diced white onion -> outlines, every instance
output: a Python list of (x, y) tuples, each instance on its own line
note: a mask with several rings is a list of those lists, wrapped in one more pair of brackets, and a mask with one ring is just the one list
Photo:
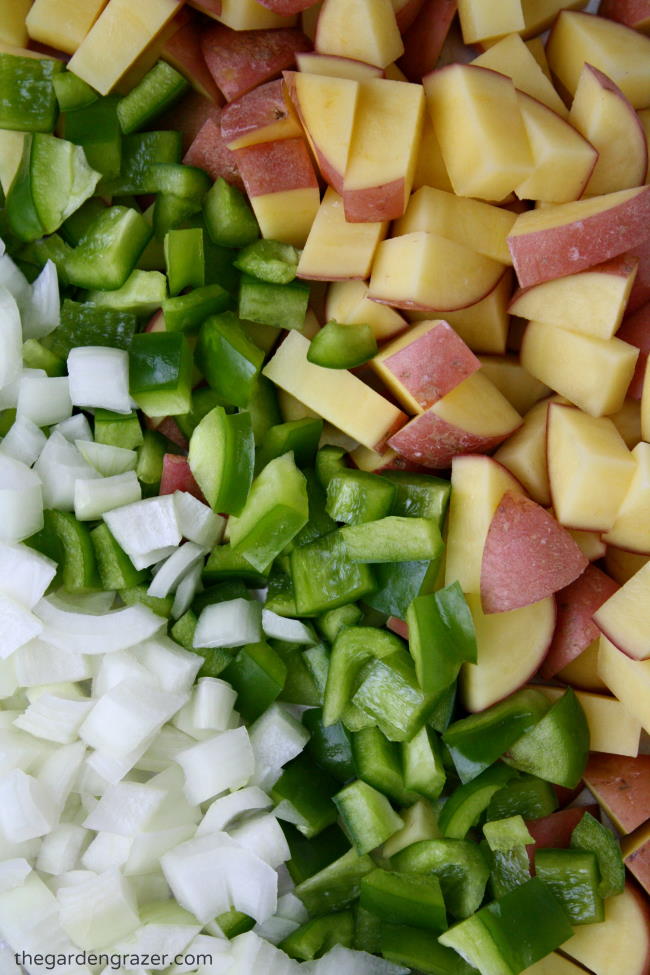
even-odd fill
[(304, 970), (302, 966), (273, 945), (262, 939), (253, 930), (235, 938), (231, 943), (233, 965), (228, 971), (228, 975), (247, 975), (252, 972), (263, 972), (267, 975), (299, 975)]
[(193, 707), (193, 722), (196, 728), (200, 729), (222, 731), (226, 730), (233, 711), (237, 696), (231, 685), (224, 681), (217, 678), (203, 677), (197, 683), (194, 691), (192, 703)]
[(291, 854), (283, 832), (274, 814), (266, 813), (249, 819), (231, 828), (229, 832), (231, 837), (241, 846), (253, 853), (272, 867), (276, 868), (289, 859)]
[(86, 751), (83, 742), (78, 741), (72, 744), (63, 746), (52, 751), (50, 755), (42, 761), (35, 775), (41, 785), (47, 792), (57, 811), (57, 816), (61, 813), (77, 781)]
[(75, 483), (79, 479), (98, 479), (99, 475), (83, 458), (75, 446), (59, 433), (52, 433), (35, 464), (34, 470), (42, 482), (44, 507), (73, 512)]
[(0, 591), (30, 609), (34, 607), (43, 596), (56, 574), (56, 563), (47, 557), (23, 544), (11, 545), (0, 543)]
[(77, 440), (88, 441), (92, 441), (92, 433), (89, 422), (84, 414), (79, 412), (62, 421), (55, 426), (51, 432), (58, 432), (69, 441), (76, 444)]
[(0, 444), (0, 452), (12, 457), (30, 467), (36, 462), (47, 441), (46, 437), (39, 427), (25, 416), (21, 416), (16, 419)]
[(7, 290), (14, 298), (21, 312), (26, 307), (30, 300), (31, 294), (31, 287), (26, 277), (7, 253), (3, 252), (0, 256), (0, 287)]
[(125, 473), (136, 468), (137, 460), (137, 451), (108, 444), (97, 443), (87, 438), (75, 440), (75, 444), (86, 461), (104, 477)]
[(26, 859), (22, 858), (15, 858), (0, 862), (0, 892), (5, 892), (22, 885), (30, 873), (32, 868)]
[(188, 492), (176, 491), (173, 495), (177, 513), (179, 527), (183, 537), (209, 550), (220, 541), (226, 524), (226, 520)]
[(200, 656), (184, 649), (168, 636), (162, 634), (141, 643), (130, 652), (150, 673), (154, 682), (164, 690), (177, 693), (190, 691), (203, 661)]
[(21, 541), (39, 531), (43, 526), (43, 499), (42, 484), (38, 475), (24, 464), (8, 456), (0, 455), (0, 541), (11, 542)]
[(80, 825), (68, 822), (59, 824), (53, 831), (43, 838), (36, 863), (37, 869), (42, 872), (56, 876), (74, 869), (77, 863), (82, 849), (88, 838), (88, 832)]
[(193, 642), (194, 646), (200, 648), (237, 647), (260, 641), (262, 635), (261, 624), (262, 608), (260, 603), (243, 598), (238, 598), (206, 606), (202, 611), (198, 619)]
[(65, 651), (50, 644), (43, 640), (37, 638), (30, 641), (16, 651), (12, 658), (18, 683), (24, 688), (65, 681), (83, 681), (93, 676), (89, 658), (79, 653)]
[(148, 595), (160, 598), (164, 598), (174, 591), (186, 573), (204, 560), (205, 550), (193, 542), (186, 542), (177, 549), (165, 561), (155, 575), (148, 589)]
[(196, 744), (178, 754), (175, 760), (185, 772), (185, 793), (190, 803), (198, 804), (216, 796), (229, 789), (237, 789), (249, 780), (254, 770), (254, 759), (247, 730), (243, 727), (223, 732)]
[(136, 930), (140, 923), (135, 898), (128, 882), (115, 867), (97, 875), (91, 874), (81, 882), (59, 888), (57, 896), (60, 908), (60, 923), (75, 944), (87, 950), (96, 950), (108, 947)]
[(289, 761), (301, 753), (310, 736), (306, 728), (284, 707), (276, 703), (269, 708), (254, 722), (250, 729), (250, 739), (255, 757), (255, 774), (252, 781), (263, 789), (269, 789), (279, 777), (282, 767)]
[(98, 832), (83, 854), (81, 862), (85, 868), (96, 873), (100, 873), (113, 867), (118, 868), (122, 867), (128, 859), (132, 843), (132, 839), (130, 837), (107, 832)]
[(183, 577), (177, 586), (172, 607), (171, 615), (174, 620), (178, 619), (189, 609), (194, 598), (199, 589), (201, 582), (203, 570), (203, 562), (197, 562)]
[(250, 812), (269, 809), (273, 804), (269, 796), (256, 786), (248, 786), (241, 789), (215, 799), (209, 807), (197, 828), (196, 835), (200, 836), (225, 830), (240, 817)]
[(149, 772), (161, 772), (167, 769), (178, 753), (191, 746), (193, 740), (182, 731), (170, 725), (166, 725), (161, 729), (137, 763), (138, 770)]
[(117, 784), (106, 791), (83, 824), (87, 829), (131, 837), (145, 829), (165, 799), (166, 794), (164, 790), (153, 787), (149, 784), (125, 781)]
[(26, 417), (39, 427), (49, 426), (60, 422), (70, 417), (72, 413), (72, 405), (69, 392), (68, 377), (33, 376), (28, 375), (22, 377), (19, 386), (17, 408), (17, 415)]
[(199, 933), (186, 948), (184, 952), (185, 960), (179, 964), (172, 967), (169, 971), (169, 975), (185, 975), (196, 971), (196, 961), (198, 957), (209, 958), (209, 962), (204, 962), (198, 970), (199, 975), (227, 975), (232, 963), (232, 959), (230, 951), (230, 943), (227, 939), (214, 937)]
[(168, 960), (182, 955), (193, 939), (200, 931), (200, 925), (162, 923), (141, 925), (127, 940), (122, 941), (113, 947), (113, 951), (119, 954), (141, 957), (145, 956), (149, 959), (148, 968), (154, 972), (168, 967)]
[(63, 744), (72, 744), (77, 738), (79, 728), (93, 706), (93, 702), (89, 700), (72, 700), (51, 694), (43, 694), (34, 702), (27, 709), (19, 718), (14, 721), (15, 726), (37, 737)]
[(48, 260), (32, 285), (30, 294), (23, 307), (22, 318), (23, 335), (24, 339), (33, 338), (40, 338), (49, 334), (60, 324), (60, 303), (57, 268), (53, 261)]
[(316, 975), (408, 975), (409, 969), (363, 951), (354, 950), (338, 945), (312, 964), (311, 971)]
[[(0, 284), (0, 389), (9, 385), (19, 377), (22, 367), (22, 333), (19, 309), (14, 297), (7, 288)], [(0, 258), (0, 268), (8, 258)], [(0, 283), (2, 279), (0, 275)]]
[(114, 687), (99, 699), (80, 729), (80, 737), (90, 746), (103, 751), (117, 759), (124, 758), (140, 745), (144, 744), (186, 701), (188, 695), (169, 693), (142, 681), (126, 679)]
[(283, 617), (267, 609), (263, 609), (262, 616), (262, 626), (265, 636), (291, 643), (312, 645), (317, 642), (309, 628), (299, 620)]
[(175, 551), (176, 546), (172, 545), (159, 549), (155, 549), (145, 553), (128, 553), (131, 560), (135, 568), (139, 570), (147, 568), (163, 561)]
[(149, 873), (158, 867), (162, 856), (188, 840), (194, 835), (194, 825), (190, 823), (185, 823), (168, 829), (141, 833), (132, 838), (129, 854), (123, 869), (124, 874), (129, 877)]
[(46, 597), (37, 604), (34, 611), (46, 627), (43, 639), (65, 650), (93, 655), (122, 650), (148, 639), (164, 627), (164, 620), (142, 604), (138, 604), (117, 609), (98, 615), (74, 611), (50, 597)]
[(0, 778), (0, 830), (11, 842), (21, 842), (43, 836), (50, 832), (56, 822), (56, 811), (53, 803), (43, 786), (34, 778), (17, 767)]
[(101, 518), (103, 514), (120, 506), (141, 500), (141, 490), (140, 483), (134, 471), (94, 480), (76, 480), (74, 487), (74, 505), (75, 517), (81, 521), (95, 520)]
[(129, 394), (129, 359), (127, 350), (99, 346), (73, 347), (68, 356), (67, 365), (70, 382), (70, 396), (75, 406), (102, 408), (118, 413), (130, 413), (132, 408), (131, 398)]
[(104, 520), (118, 543), (129, 555), (145, 555), (171, 546), (175, 547), (179, 545), (182, 537), (179, 527), (172, 494), (142, 500), (111, 511), (104, 516)]
[(42, 623), (32, 612), (3, 592), (0, 592), (0, 632), (2, 636), (0, 643), (0, 657), (5, 659), (41, 633), (43, 629)]

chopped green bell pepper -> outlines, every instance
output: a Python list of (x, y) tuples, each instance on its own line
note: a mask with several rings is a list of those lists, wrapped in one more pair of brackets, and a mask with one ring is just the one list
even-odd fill
[(447, 800), (440, 814), (440, 827), (445, 837), (462, 839), (486, 809), (493, 795), (507, 783), (515, 775), (508, 766), (498, 763), (487, 768), (479, 775), (456, 789)]
[(191, 435), (189, 450), (189, 462), (191, 470), (207, 501), (215, 511), (234, 514), (241, 512), (247, 499), (253, 476), (254, 460), (254, 442), (250, 418), (246, 413), (228, 414), (219, 405), (203, 417)]
[(309, 961), (320, 957), (337, 945), (352, 948), (354, 939), (354, 917), (350, 910), (337, 912), (312, 919), (306, 922), (285, 938), (278, 946), (283, 951), (290, 957), (300, 961)]
[(482, 902), (489, 877), (489, 868), (482, 851), (478, 845), (468, 840), (442, 838), (419, 841), (403, 849), (391, 858), (391, 866), (400, 872), (422, 874), (433, 874), (438, 877), (447, 909), (455, 918), (467, 918), (477, 910)]
[(57, 114), (57, 103), (53, 81), (54, 77), (65, 68), (62, 62), (56, 59), (45, 57), (25, 57), (0, 51), (0, 128), (31, 132), (53, 132)]
[(204, 218), (210, 237), (215, 244), (230, 248), (242, 248), (256, 240), (260, 236), (257, 221), (247, 199), (243, 193), (219, 177), (203, 201)]
[(227, 311), (208, 318), (201, 325), (195, 353), (195, 362), (210, 386), (227, 403), (241, 407), (248, 406), (264, 361), (264, 353), (246, 335), (236, 315), (232, 312)]
[(325, 368), (340, 369), (351, 369), (363, 364), (373, 357), (377, 351), (377, 342), (372, 327), (366, 324), (341, 324), (331, 320), (312, 337), (307, 354), (308, 361)]
[(363, 855), (378, 847), (403, 826), (403, 821), (394, 810), (385, 796), (362, 780), (357, 779), (347, 785), (332, 797), (346, 829), (358, 854)]
[(354, 562), (371, 563), (402, 562), (435, 559), (442, 554), (443, 544), (439, 529), (434, 521), (428, 519), (393, 516), (387, 516), (371, 523), (348, 525), (339, 530), (349, 558)]
[(549, 887), (566, 912), (573, 925), (601, 922), (604, 918), (604, 902), (598, 892), (600, 876), (596, 854), (590, 851), (573, 849), (541, 849), (535, 851), (535, 872), (538, 879)]
[[(345, 908), (359, 897), (361, 879), (376, 867), (370, 856), (358, 854), (354, 848), (350, 850), (311, 876), (299, 883), (295, 889), (295, 894), (300, 898), (311, 915), (327, 914)], [(326, 834), (322, 834), (314, 840), (305, 842), (312, 844), (320, 840)]]
[(422, 875), (397, 873), (381, 869), (376, 869), (361, 880), (360, 904), (363, 908), (377, 915), (385, 921), (407, 924), (420, 928), (440, 932), (447, 928), (446, 912), (439, 880), (435, 874)]
[(242, 248), (234, 262), (236, 267), (254, 278), (271, 283), (280, 284), (286, 284), (295, 279), (299, 258), (299, 251), (291, 245), (274, 240), (262, 239), (253, 242)]
[(189, 88), (189, 82), (169, 64), (164, 61), (158, 61), (129, 93), (120, 100), (118, 107), (118, 117), (123, 133), (129, 134), (141, 129), (169, 107)]
[(135, 334), (129, 350), (129, 391), (142, 410), (149, 416), (160, 417), (188, 412), (191, 405), (191, 375), (192, 367), (191, 352), (186, 339), (180, 332), (150, 332)]
[(596, 856), (598, 864), (600, 879), (598, 890), (599, 895), (604, 898), (622, 893), (625, 885), (625, 869), (620, 846), (612, 832), (595, 819), (587, 810), (571, 834), (571, 848), (593, 852)]
[[(419, 681), (424, 691), (436, 694), (440, 693), (456, 680), (463, 662), (476, 662), (477, 656), (476, 638), (471, 613), (458, 583), (454, 583), (437, 592), (416, 597), (408, 609), (407, 620), (409, 627), (409, 649), (414, 660)], [(410, 519), (414, 525), (420, 519)]]
[(513, 744), (504, 758), (512, 767), (535, 775), (552, 783), (574, 789), (581, 780), (589, 754), (589, 730), (583, 710), (573, 690), (569, 688), (549, 709), (541, 720)]
[(393, 502), (395, 488), (378, 476), (367, 472), (349, 469), (345, 469), (329, 479), (327, 486), (327, 513), (336, 521), (354, 525), (375, 521), (387, 515)]
[(305, 282), (297, 280), (282, 285), (265, 282), (242, 273), (240, 285), (238, 312), (241, 318), (262, 324), (287, 329), (302, 329), (308, 306), (310, 292), (309, 285)]
[(370, 569), (366, 565), (356, 564), (349, 559), (339, 532), (331, 532), (304, 546), (293, 550), (290, 557), (291, 573), (297, 609), (300, 615), (318, 615), (326, 611), (361, 599), (375, 588), (375, 582)]
[(251, 722), (260, 716), (279, 696), (286, 678), (286, 668), (280, 656), (266, 642), (244, 645), (224, 671), (223, 676), (233, 687), (237, 693), (237, 708), (245, 720)]

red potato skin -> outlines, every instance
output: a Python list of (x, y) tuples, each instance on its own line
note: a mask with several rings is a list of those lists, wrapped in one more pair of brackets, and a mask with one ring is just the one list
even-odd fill
[(196, 90), (218, 105), (223, 104), (223, 97), (206, 65), (201, 48), (201, 39), (202, 25), (195, 15), (189, 22), (181, 26), (177, 32), (167, 41), (162, 51), (162, 57), (184, 74)]
[(648, 355), (650, 351), (650, 301), (634, 313), (626, 317), (617, 333), (617, 337), (640, 349), (640, 354), (637, 360), (634, 374), (627, 392), (628, 396), (636, 400), (640, 400), (642, 395), (644, 377)]
[[(636, 850), (624, 857), (624, 862), (626, 867), (644, 889), (646, 894), (650, 895), (650, 838), (645, 843)], [(643, 902), (647, 910), (647, 902), (644, 898)]]
[[(627, 278), (636, 269), (638, 274), (638, 260), (628, 254), (623, 254), (610, 260), (589, 268), (583, 273), (596, 273), (609, 274), (623, 278)], [(517, 302), (537, 286), (516, 289), (511, 299), (508, 309), (512, 314), (517, 314)]]
[(514, 431), (508, 430), (499, 435), (488, 437), (475, 434), (462, 430), (439, 417), (430, 410), (413, 419), (389, 439), (388, 444), (399, 454), (411, 462), (432, 470), (443, 470), (449, 467), (453, 457), (466, 454), (489, 452), (509, 436)]
[[(161, 129), (172, 129), (181, 133), (182, 137), (183, 153), (187, 152), (207, 120), (210, 119), (219, 124), (221, 113), (220, 103), (212, 101), (196, 91), (192, 90), (160, 117), (157, 122)], [(218, 93), (221, 101), (223, 101), (222, 96)]]
[[(636, 160), (636, 172), (627, 172), (628, 182), (624, 185), (635, 186), (643, 184), (648, 165), (648, 147), (644, 129), (637, 113), (633, 106), (620, 88), (603, 72), (591, 65), (585, 65), (595, 78), (602, 90), (613, 94), (622, 101), (622, 109), (626, 110), (634, 131), (634, 137), (630, 132), (628, 161)], [(632, 138), (636, 139), (637, 144), (635, 148), (631, 141)]]
[(222, 4), (221, 0), (189, 0), (189, 5), (194, 7), (198, 10), (212, 17), (217, 17), (221, 14)]
[(160, 495), (172, 494), (176, 491), (183, 491), (191, 494), (199, 500), (205, 502), (203, 495), (191, 472), (187, 458), (176, 454), (165, 454), (163, 458), (163, 468), (159, 491)]
[(372, 300), (382, 304), (387, 304), (394, 308), (409, 311), (430, 313), (434, 317), (441, 317), (446, 312), (462, 310), (473, 306), (486, 299), (489, 295), (493, 293), (503, 280), (504, 276), (509, 274), (510, 268), (504, 268), (487, 292), (476, 297), (470, 303), (464, 302), (460, 305), (455, 305), (450, 308), (436, 308), (408, 299), (401, 300), (390, 297), (383, 298), (378, 295), (373, 295)]
[(221, 177), (231, 184), (244, 191), (244, 183), (238, 167), (238, 162), (235, 155), (226, 145), (221, 134), (220, 122), (218, 118), (210, 117), (204, 122), (183, 158), (183, 164), (196, 166), (206, 171), (214, 181)]
[(238, 140), (268, 126), (285, 120), (289, 115), (289, 109), (285, 99), (283, 82), (279, 79), (259, 86), (252, 91), (229, 103), (223, 111), (221, 117), (221, 132), (225, 142), (229, 147)]
[(202, 33), (201, 47), (208, 69), (228, 102), (232, 101), (261, 84), (278, 76), (285, 70), (295, 66), (295, 56), (298, 51), (307, 51), (311, 49), (311, 42), (299, 29), (291, 28), (235, 31), (221, 24), (213, 24)]
[(318, 182), (305, 141), (299, 138), (295, 138), (257, 144), (236, 150), (234, 154), (249, 197), (255, 197), (302, 188), (313, 188), (318, 186)]
[(650, 221), (650, 186), (646, 186), (630, 199), (614, 207), (578, 221), (508, 238), (508, 243), (520, 286), (525, 287), (578, 272), (627, 252), (634, 256), (636, 248), (646, 240)]
[(378, 222), (397, 219), (404, 214), (407, 202), (404, 179), (400, 178), (396, 180), (376, 186), (372, 186), (351, 190), (347, 189), (343, 185), (343, 201), (346, 220), (351, 223), (362, 222)]
[(383, 364), (411, 394), (423, 409), (427, 409), (481, 367), (480, 361), (448, 323), (443, 321), (423, 335), (384, 360)]
[(622, 834), (629, 834), (646, 821), (650, 807), (650, 755), (641, 754), (635, 757), (631, 757), (592, 752), (583, 777), (584, 782)]
[[(344, 188), (344, 173), (337, 170), (321, 149), (319, 145), (310, 139), (310, 144), (323, 179), (342, 197)], [(301, 110), (300, 101), (297, 93), (294, 72), (284, 72), (283, 76), (289, 96), (306, 133), (309, 133)]]
[(566, 587), (584, 572), (589, 563), (570, 534), (541, 506), (522, 495), (509, 491), (503, 496), (490, 524), (483, 553), (481, 572), (481, 600), (484, 613), (505, 612), (531, 604), (549, 596)]
[(626, 26), (650, 33), (650, 0), (601, 0), (598, 11), (599, 15), (618, 22)]
[(396, 617), (389, 617), (386, 624), (387, 628), (407, 641), (409, 637), (409, 628), (406, 622)]
[(616, 582), (591, 563), (581, 576), (557, 594), (557, 606), (558, 614), (554, 638), (540, 671), (541, 676), (545, 679), (550, 679), (577, 657), (598, 637), (600, 632), (592, 619), (593, 613), (620, 588)]
[(457, 10), (457, 0), (424, 0), (415, 18), (408, 28), (402, 28), (403, 32), (404, 53), (397, 63), (410, 82), (420, 82), (424, 76), (435, 68)]
[(316, 4), (317, 0), (258, 0), (259, 4), (281, 16), (291, 16), (303, 12)]
[(637, 273), (628, 302), (626, 309), (626, 314), (631, 314), (650, 301), (650, 235), (639, 244), (630, 250), (626, 256), (638, 259)]

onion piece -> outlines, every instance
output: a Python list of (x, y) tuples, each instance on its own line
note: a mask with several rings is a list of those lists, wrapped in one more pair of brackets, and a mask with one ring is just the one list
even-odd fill
[(39, 427), (44, 427), (59, 423), (71, 417), (72, 411), (72, 404), (70, 398), (68, 377), (57, 377), (25, 375), (20, 379), (17, 404), (17, 416), (29, 419)]
[(283, 863), (290, 859), (291, 854), (283, 832), (274, 814), (266, 813), (249, 819), (231, 828), (229, 834), (239, 845), (253, 853), (272, 867), (277, 868)]
[(2, 635), (0, 642), (0, 657), (6, 659), (18, 649), (40, 634), (43, 629), (42, 621), (28, 609), (4, 593), (0, 591), (0, 631)]
[(0, 444), (0, 452), (14, 458), (29, 467), (35, 463), (46, 444), (47, 440), (46, 436), (38, 426), (25, 416), (19, 416), (14, 422)]
[(57, 814), (53, 801), (39, 781), (19, 768), (15, 768), (0, 778), (0, 829), (10, 841), (17, 843), (43, 836), (50, 832), (56, 822)]
[(80, 882), (60, 887), (57, 894), (60, 910), (60, 924), (77, 946), (88, 950), (96, 950), (108, 947), (136, 930), (140, 923), (135, 898), (128, 882), (116, 868), (112, 868), (98, 875), (90, 874)]
[(180, 693), (190, 692), (197, 674), (203, 662), (200, 656), (184, 649), (168, 636), (162, 634), (143, 641), (130, 652), (150, 674), (152, 680), (165, 691)]
[(85, 869), (98, 873), (109, 869), (122, 867), (128, 859), (132, 843), (132, 837), (106, 832), (98, 832), (92, 841), (87, 847), (81, 859), (81, 863)]
[(38, 475), (24, 464), (10, 457), (0, 454), (0, 541), (17, 542), (29, 537), (39, 531), (43, 526), (43, 496), (42, 483)]
[(5, 892), (22, 885), (30, 873), (32, 868), (28, 861), (24, 858), (14, 858), (0, 862), (0, 892)]
[(60, 323), (60, 301), (57, 268), (52, 260), (48, 260), (44, 266), (41, 272), (32, 284), (30, 293), (24, 302), (22, 310), (22, 323), (24, 339), (44, 337), (56, 329)]
[(209, 807), (197, 828), (196, 835), (200, 836), (225, 830), (240, 817), (249, 812), (268, 809), (272, 806), (273, 802), (269, 796), (256, 786), (249, 786), (215, 799)]
[[(142, 500), (108, 512), (103, 519), (118, 543), (129, 555), (146, 555), (172, 546), (176, 547), (180, 544), (182, 536), (179, 527), (172, 494)], [(146, 565), (153, 564), (154, 559)]]
[[(55, 562), (24, 544), (8, 545), (0, 543), (0, 591), (30, 609), (34, 607), (44, 595), (56, 574), (57, 567)], [(51, 681), (42, 681), (43, 684)]]
[(284, 641), (289, 643), (313, 645), (318, 642), (308, 627), (299, 620), (283, 617), (267, 609), (263, 609), (262, 616), (262, 626), (264, 634), (268, 637)]
[(34, 470), (41, 480), (42, 484), (43, 499), (45, 507), (65, 511), (73, 511), (75, 483), (78, 479), (98, 479), (99, 475), (91, 466), (86, 463), (76, 447), (61, 434), (55, 432), (50, 436), (35, 465)]
[(82, 824), (86, 829), (116, 834), (121, 836), (132, 837), (145, 830), (165, 799), (166, 793), (164, 789), (152, 787), (149, 783), (142, 783), (125, 781), (117, 784), (106, 791), (98, 803)]
[(46, 693), (39, 696), (37, 700), (30, 704), (26, 711), (13, 722), (15, 726), (37, 737), (62, 744), (72, 744), (78, 737), (78, 730), (95, 703), (89, 700), (73, 700), (52, 694)]
[[(79, 735), (87, 744), (118, 760), (130, 757), (137, 748), (148, 744), (149, 740), (187, 700), (187, 695), (169, 693), (143, 681), (127, 679), (119, 683), (99, 699), (81, 727)], [(136, 762), (139, 755), (134, 758)]]
[(167, 558), (156, 573), (148, 589), (148, 595), (160, 598), (164, 598), (174, 591), (184, 576), (198, 564), (203, 562), (206, 550), (191, 541), (182, 545)]
[(88, 838), (88, 833), (83, 827), (74, 823), (68, 822), (59, 824), (53, 831), (43, 838), (36, 862), (36, 867), (41, 872), (57, 876), (73, 869), (77, 862), (82, 849)]
[(86, 417), (83, 413), (76, 413), (64, 420), (54, 426), (51, 432), (58, 432), (69, 441), (76, 444), (77, 439), (86, 440), (92, 440), (92, 432), (88, 421)]
[(20, 375), (22, 367), (22, 333), (19, 309), (14, 296), (2, 284), (1, 268), (7, 257), (0, 258), (0, 390), (16, 380)]
[(137, 451), (108, 444), (94, 442), (87, 438), (75, 440), (75, 444), (87, 463), (93, 467), (104, 477), (125, 473), (130, 470), (135, 470), (137, 462)]
[(217, 678), (203, 677), (197, 683), (194, 690), (192, 702), (193, 713), (191, 718), (196, 729), (223, 731), (227, 729), (233, 712), (237, 694), (230, 684)]
[(75, 406), (101, 408), (120, 413), (131, 413), (132, 403), (129, 393), (129, 359), (127, 350), (98, 346), (73, 347), (68, 356), (67, 365), (70, 383), (70, 397)]
[(196, 744), (178, 754), (175, 760), (181, 767), (185, 775), (184, 791), (189, 802), (199, 804), (229, 789), (237, 789), (249, 780), (254, 770), (254, 758), (247, 730), (241, 727), (220, 733)]
[(189, 493), (182, 491), (177, 491), (172, 495), (176, 509), (179, 527), (183, 537), (209, 550), (220, 541), (225, 528), (226, 519), (212, 511), (212, 509)]
[(238, 647), (246, 644), (259, 642), (262, 632), (261, 628), (262, 608), (260, 603), (243, 598), (237, 598), (219, 603), (209, 605), (204, 608), (199, 616), (194, 635), (193, 645), (197, 648)]
[(301, 753), (310, 736), (306, 728), (284, 707), (276, 703), (266, 710), (254, 723), (250, 729), (250, 739), (255, 757), (255, 772), (252, 782), (265, 790), (271, 787), (280, 775), (282, 767), (289, 761)]
[(176, 590), (172, 607), (171, 615), (174, 620), (179, 619), (190, 607), (193, 600), (201, 585), (202, 574), (204, 566), (202, 562), (197, 562), (183, 577), (178, 584)]
[(21, 312), (26, 308), (31, 299), (31, 287), (26, 277), (7, 253), (3, 252), (0, 256), (0, 287), (7, 290), (14, 298)]
[(142, 642), (164, 628), (165, 621), (144, 605), (138, 604), (114, 610), (98, 615), (74, 611), (51, 597), (45, 597), (35, 606), (35, 613), (45, 625), (44, 639), (55, 646), (65, 650), (93, 655), (115, 652)]
[(134, 471), (129, 471), (125, 473), (99, 479), (76, 480), (74, 486), (74, 507), (75, 517), (80, 521), (88, 521), (100, 519), (106, 512), (141, 499), (141, 490), (140, 483)]

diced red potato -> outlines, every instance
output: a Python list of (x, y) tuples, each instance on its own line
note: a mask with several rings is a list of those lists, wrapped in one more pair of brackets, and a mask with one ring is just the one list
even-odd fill
[(220, 104), (224, 101), (219, 92), (220, 102), (213, 102), (197, 91), (191, 90), (181, 100), (165, 112), (156, 122), (160, 129), (172, 129), (181, 133), (183, 152), (187, 153), (205, 123), (210, 119), (219, 125), (221, 114)]
[(195, 90), (209, 99), (216, 104), (221, 104), (224, 99), (209, 70), (204, 59), (201, 46), (201, 36), (204, 28), (200, 20), (195, 16), (168, 39), (162, 50), (162, 57), (180, 71), (190, 82)]
[(481, 599), (484, 613), (506, 612), (541, 600), (566, 587), (583, 573), (589, 563), (570, 534), (541, 506), (520, 494), (508, 491), (502, 498), (489, 527), (482, 558), (481, 577)]
[(599, 752), (594, 752), (590, 756), (583, 778), (585, 784), (593, 794), (616, 827), (623, 834), (631, 833), (647, 820), (650, 807), (650, 755), (641, 754), (635, 757), (622, 756)]
[(426, 0), (393, 0), (393, 4), (397, 26), (403, 35), (410, 27), (422, 8)]
[(601, 0), (598, 10), (599, 15), (644, 32), (650, 33), (650, 0)]
[(631, 314), (650, 301), (650, 235), (630, 249), (626, 256), (632, 258), (637, 257), (639, 262), (636, 277), (627, 304), (626, 313)]
[(302, 131), (292, 108), (285, 96), (283, 80), (279, 79), (259, 86), (237, 99), (229, 103), (221, 114), (221, 133), (228, 147), (234, 150), (248, 145), (288, 138), (302, 136)]
[(644, 889), (646, 894), (650, 894), (650, 820), (631, 835), (625, 838), (622, 844), (622, 851), (625, 865), (630, 872)]
[(545, 848), (560, 849), (569, 847), (572, 832), (587, 811), (596, 817), (598, 813), (598, 807), (595, 803), (588, 806), (577, 806), (563, 809), (541, 818), (533, 820), (526, 820), (526, 826), (530, 834), (535, 839), (535, 844), (531, 844), (526, 847), (532, 871), (534, 874), (534, 858), (536, 850)]
[(156, 431), (165, 437), (181, 449), (186, 451), (189, 447), (189, 442), (181, 430), (173, 417), (168, 416), (166, 417), (146, 417), (145, 419), (147, 428)]
[(227, 182), (243, 190), (245, 185), (240, 174), (236, 156), (226, 145), (222, 137), (219, 119), (210, 117), (204, 122), (183, 158), (185, 164), (198, 167), (206, 171), (213, 180), (223, 177)]
[(425, 0), (409, 28), (403, 30), (404, 53), (399, 61), (399, 66), (410, 81), (418, 82), (435, 67), (455, 16), (458, 4), (456, 0)]
[(214, 24), (203, 33), (201, 42), (203, 54), (208, 68), (218, 86), (228, 101), (234, 100), (257, 86), (278, 76), (284, 70), (294, 67), (296, 52), (311, 50), (309, 39), (300, 30), (293, 28), (281, 28), (270, 30), (252, 30), (234, 31), (221, 24)]
[(217, 17), (221, 14), (222, 6), (222, 0), (188, 0), (190, 5), (212, 17)]
[(236, 151), (234, 154), (248, 194), (252, 198), (304, 187), (318, 187), (318, 182), (307, 146), (303, 139), (294, 138), (253, 145)]
[(143, 329), (144, 332), (157, 332), (166, 331), (166, 327), (164, 315), (162, 309), (158, 309), (151, 317)]
[(456, 456), (474, 453), (486, 453), (499, 445), (511, 431), (505, 432), (501, 435), (487, 437), (464, 430), (450, 423), (429, 410), (416, 417), (390, 438), (389, 445), (406, 458), (433, 470), (443, 470), (449, 467), (452, 459)]
[(404, 639), (408, 641), (409, 631), (408, 624), (404, 621), (396, 617), (391, 616), (387, 621), (386, 625), (388, 629)]
[(557, 603), (558, 617), (552, 645), (540, 671), (541, 676), (547, 679), (553, 677), (586, 649), (595, 640), (599, 637), (600, 632), (592, 619), (593, 613), (620, 587), (615, 581), (595, 566), (590, 564), (581, 576), (557, 594)]
[(641, 399), (648, 355), (650, 351), (650, 301), (632, 314), (626, 317), (617, 333), (617, 337), (641, 350), (637, 361), (634, 374), (626, 394), (637, 401)]
[(257, 0), (261, 5), (281, 16), (291, 16), (303, 12), (316, 4), (317, 0)]
[(192, 474), (187, 457), (180, 455), (167, 453), (163, 458), (163, 470), (160, 485), (160, 495), (172, 494), (176, 491), (183, 491), (191, 494), (199, 500), (205, 501), (204, 497)]

